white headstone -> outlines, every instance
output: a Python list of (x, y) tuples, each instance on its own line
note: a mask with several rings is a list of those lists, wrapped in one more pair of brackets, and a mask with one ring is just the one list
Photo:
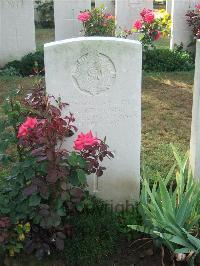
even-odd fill
[(171, 33), (170, 48), (173, 49), (175, 45), (175, 44), (180, 45), (182, 42), (184, 49), (188, 49), (188, 45), (192, 42), (193, 39), (193, 35), (192, 30), (188, 25), (186, 15), (187, 11), (194, 8), (198, 1), (196, 0), (172, 0), (172, 13), (171, 11), (172, 19)]
[(172, 8), (172, 0), (166, 0), (166, 9), (167, 13), (171, 14)]
[(148, 9), (153, 9), (153, 0), (116, 0), (116, 4), (115, 2), (116, 8), (116, 15), (117, 25), (121, 27), (123, 29), (130, 29), (135, 21), (140, 18), (140, 14), (141, 10), (145, 8)]
[(192, 120), (191, 132), (190, 149), (190, 161), (194, 177), (199, 179), (200, 181), (200, 66), (200, 40), (197, 40), (196, 49), (196, 54), (195, 71), (194, 84), (193, 99)]
[(104, 5), (106, 9), (106, 13), (111, 13), (109, 14), (115, 15), (115, 0), (95, 0), (95, 7), (99, 7), (103, 4)]
[(142, 47), (139, 42), (117, 38), (95, 37), (80, 38), (72, 39), (51, 43), (45, 45), (45, 60), (46, 82), (47, 92), (57, 97), (61, 95), (62, 101), (70, 103), (70, 111), (76, 116), (76, 124), (80, 132), (87, 132), (91, 129), (99, 138), (103, 139), (106, 135), (107, 142), (115, 155), (115, 159), (107, 160), (103, 163), (107, 168), (104, 175), (97, 180), (90, 176), (88, 179), (90, 191), (95, 191), (96, 195), (107, 201), (113, 201), (114, 204), (127, 201), (138, 200), (140, 183), (140, 155), (141, 133), (141, 81), (142, 59)]
[(34, 13), (34, 6), (32, 0), (0, 0), (0, 67), (4, 66), (4, 65), (10, 61), (19, 59), (30, 52), (34, 52), (36, 48), (35, 43), (35, 36)]
[(78, 15), (81, 11), (87, 10), (91, 10), (91, 0), (54, 0), (54, 12), (55, 32), (55, 39), (58, 40), (63, 40), (67, 38), (77, 37), (81, 36), (82, 23), (77, 19)]

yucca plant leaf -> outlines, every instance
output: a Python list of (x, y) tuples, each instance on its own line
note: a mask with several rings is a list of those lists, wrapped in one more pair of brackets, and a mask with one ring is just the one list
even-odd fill
[(194, 187), (191, 187), (183, 196), (180, 201), (180, 203), (177, 209), (176, 220), (179, 225), (182, 226), (186, 223), (189, 218), (191, 214), (192, 209), (194, 204), (191, 200), (191, 197), (194, 192)]
[(197, 238), (193, 236), (183, 229), (185, 232), (189, 240), (192, 244), (194, 246), (195, 246), (198, 251), (200, 250), (200, 239)]
[(128, 227), (136, 231), (147, 234), (152, 235), (156, 235), (152, 232), (154, 231), (152, 230), (147, 227), (136, 225), (127, 225)]
[(158, 218), (162, 220), (163, 222), (165, 218), (164, 217), (161, 210), (158, 205), (155, 199), (153, 194), (151, 192), (149, 186), (147, 182), (145, 182), (146, 189), (149, 196), (150, 196), (152, 203), (152, 207), (153, 205), (157, 213)]
[(177, 236), (173, 236), (170, 240), (172, 242), (179, 245), (189, 249), (190, 251), (193, 250), (194, 250), (194, 246), (188, 241), (187, 242), (185, 238), (181, 238)]
[(160, 183), (159, 185), (161, 198), (162, 202), (162, 206), (163, 212), (167, 213), (169, 212), (173, 217), (174, 215), (174, 210), (172, 205), (171, 198), (163, 181), (161, 180), (160, 179)]
[(174, 164), (171, 168), (169, 172), (165, 178), (164, 181), (165, 186), (167, 186), (169, 183), (171, 179), (172, 181), (172, 176), (176, 167), (176, 164)]
[(185, 248), (178, 248), (180, 249), (175, 249), (174, 253), (175, 252), (177, 254), (187, 254), (191, 252), (191, 249)]

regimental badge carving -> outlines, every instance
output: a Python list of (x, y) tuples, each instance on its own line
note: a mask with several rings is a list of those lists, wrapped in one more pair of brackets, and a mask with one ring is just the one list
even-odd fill
[(98, 52), (99, 51), (94, 51), (86, 53), (77, 60), (77, 63), (73, 71), (72, 70), (72, 75), (77, 86), (79, 90), (91, 95), (97, 95), (102, 93), (111, 88), (116, 78), (116, 70), (114, 64), (110, 58), (108, 56)]

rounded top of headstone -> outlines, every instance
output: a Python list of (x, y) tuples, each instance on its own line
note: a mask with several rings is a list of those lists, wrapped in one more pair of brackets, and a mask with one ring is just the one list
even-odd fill
[(136, 40), (130, 40), (122, 38), (110, 37), (100, 37), (97, 36), (93, 37), (84, 37), (72, 38), (59, 41), (52, 42), (44, 44), (45, 49), (46, 48), (54, 46), (62, 45), (70, 43), (76, 42), (99, 41), (115, 42), (122, 43), (128, 43), (137, 46), (142, 46), (140, 42)]

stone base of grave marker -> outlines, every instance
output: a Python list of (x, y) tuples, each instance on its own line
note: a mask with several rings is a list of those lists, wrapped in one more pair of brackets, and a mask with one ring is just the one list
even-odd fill
[[(98, 179), (93, 176), (88, 177), (88, 181), (91, 192), (111, 204), (115, 205), (120, 203), (124, 206), (134, 200), (138, 200), (140, 188), (140, 155), (141, 133), (141, 91), (142, 47), (139, 42), (115, 38), (87, 37), (89, 38), (78, 38), (47, 44), (45, 46), (45, 60), (46, 82), (47, 92), (57, 97), (61, 95), (62, 101), (70, 103), (70, 108), (66, 110), (66, 114), (70, 111), (75, 114), (76, 124), (80, 132), (87, 132), (91, 129), (95, 135), (102, 139), (106, 136), (108, 145), (115, 155), (113, 160), (106, 159), (103, 163), (107, 168), (104, 175)], [(67, 144), (72, 147), (72, 143)]]

